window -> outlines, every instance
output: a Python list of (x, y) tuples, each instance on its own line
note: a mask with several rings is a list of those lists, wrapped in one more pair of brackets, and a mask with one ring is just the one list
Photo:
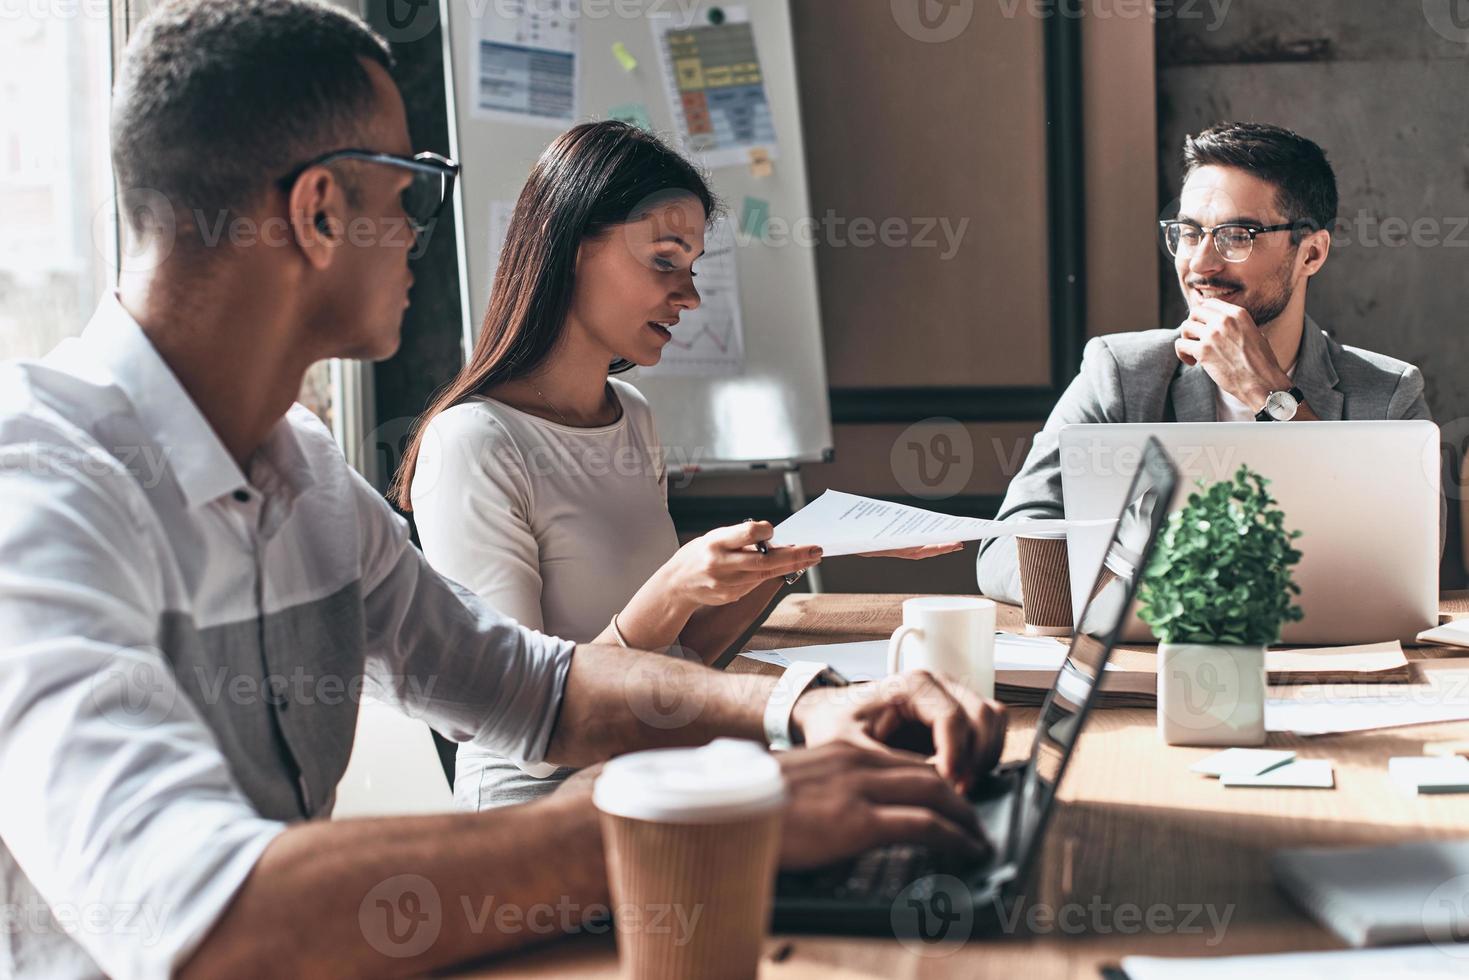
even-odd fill
[(18, 6), (6, 15), (0, 38), (0, 188), (0, 359), (41, 356), (64, 337), (81, 332), (98, 300), (110, 286), (116, 248), (107, 131), (111, 52), (109, 18), (96, 4)]
[[(0, 359), (42, 357), (64, 338), (80, 333), (100, 299), (114, 286), (117, 260), (117, 219), (109, 153), (108, 127), (112, 56), (111, 17), (106, 3), (12, 4), (0, 16), (0, 235)], [(352, 362), (330, 361), (315, 365), (305, 378), (299, 398), (329, 426), (352, 463), (362, 468), (361, 446), (368, 423), (363, 413), (371, 398), (371, 370)], [(132, 12), (145, 15), (146, 5)]]

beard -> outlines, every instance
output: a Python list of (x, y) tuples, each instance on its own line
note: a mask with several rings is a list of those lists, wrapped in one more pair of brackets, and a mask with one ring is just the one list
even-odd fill
[[(1294, 291), (1290, 280), (1294, 262), (1294, 250), (1290, 256), (1270, 279), (1256, 288), (1238, 294), (1233, 302), (1249, 313), (1256, 326), (1263, 329), (1281, 315), (1292, 301)], [(1224, 277), (1188, 280), (1183, 286), (1186, 304), (1190, 301), (1192, 286), (1212, 286), (1222, 288), (1240, 290), (1243, 286), (1242, 282)]]

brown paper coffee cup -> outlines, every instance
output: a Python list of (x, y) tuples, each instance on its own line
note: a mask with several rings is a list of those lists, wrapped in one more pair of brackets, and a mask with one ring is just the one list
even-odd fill
[(1017, 535), (1016, 539), (1022, 592), (1023, 616), (1027, 632), (1037, 635), (1069, 635), (1073, 629), (1073, 618), (1066, 537), (1064, 531), (1045, 534)]
[(780, 842), (784, 794), (778, 763), (753, 743), (719, 739), (702, 749), (659, 750), (621, 757), (607, 764), (593, 792), (601, 817), (621, 975), (629, 980), (682, 980), (695, 977), (716, 980), (754, 980), (767, 931)]

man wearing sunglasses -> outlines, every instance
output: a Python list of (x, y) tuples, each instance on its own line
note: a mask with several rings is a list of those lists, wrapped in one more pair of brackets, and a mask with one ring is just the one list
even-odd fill
[[(1184, 141), (1184, 181), (1177, 216), (1160, 222), (1161, 242), (1172, 259), (1190, 314), (1179, 327), (1099, 337), (1088, 343), (1080, 371), (1037, 436), (1020, 474), (1010, 483), (999, 518), (1062, 516), (1059, 429), (1074, 422), (1253, 421), (1268, 423), (1315, 420), (1429, 419), (1423, 380), (1418, 368), (1396, 359), (1338, 343), (1306, 314), (1307, 285), (1328, 261), (1338, 203), (1335, 175), (1319, 145), (1279, 127), (1250, 123), (1224, 123)], [(1015, 540), (1001, 537), (984, 543), (977, 562), (978, 586), (985, 594), (1014, 601), (1021, 598)]]
[[(329, 357), (383, 358), (397, 350), (415, 240), (449, 199), (456, 165), (412, 150), (386, 44), (352, 16), (309, 0), (171, 0), (158, 6), (130, 41), (114, 98), (111, 140), (127, 240), (117, 292), (103, 300), (84, 332), (40, 361), (0, 365), (0, 909), (0, 976), (420, 975), (590, 924), (604, 931), (609, 896), (597, 816), (586, 779), (534, 804), (492, 812), (330, 821), (335, 788), (348, 762), (363, 686), (452, 737), (518, 760), (588, 766), (621, 752), (730, 736), (808, 748), (781, 753), (787, 793), (781, 856), (786, 866), (813, 867), (889, 842), (916, 841), (973, 860), (986, 849), (972, 809), (958, 793), (998, 758), (1004, 727), (1000, 709), (923, 672), (850, 688), (815, 664), (775, 678), (720, 672), (659, 654), (570, 643), (523, 628), (431, 570), (384, 499), (348, 467), (324, 426), (294, 400), (311, 363)], [(933, 749), (932, 756), (888, 748), (884, 738)]]

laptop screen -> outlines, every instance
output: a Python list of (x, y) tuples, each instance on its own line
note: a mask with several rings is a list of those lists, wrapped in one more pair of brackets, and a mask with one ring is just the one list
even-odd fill
[(1032, 857), (1066, 765), (1096, 694), (1098, 684), (1158, 535), (1167, 518), (1178, 480), (1176, 470), (1158, 442), (1150, 437), (1110, 541), (1100, 573), (1094, 583), (1067, 656), (1041, 708), (1029, 763), (1022, 775), (1011, 826), (1015, 829), (1011, 857), (1021, 874)]

